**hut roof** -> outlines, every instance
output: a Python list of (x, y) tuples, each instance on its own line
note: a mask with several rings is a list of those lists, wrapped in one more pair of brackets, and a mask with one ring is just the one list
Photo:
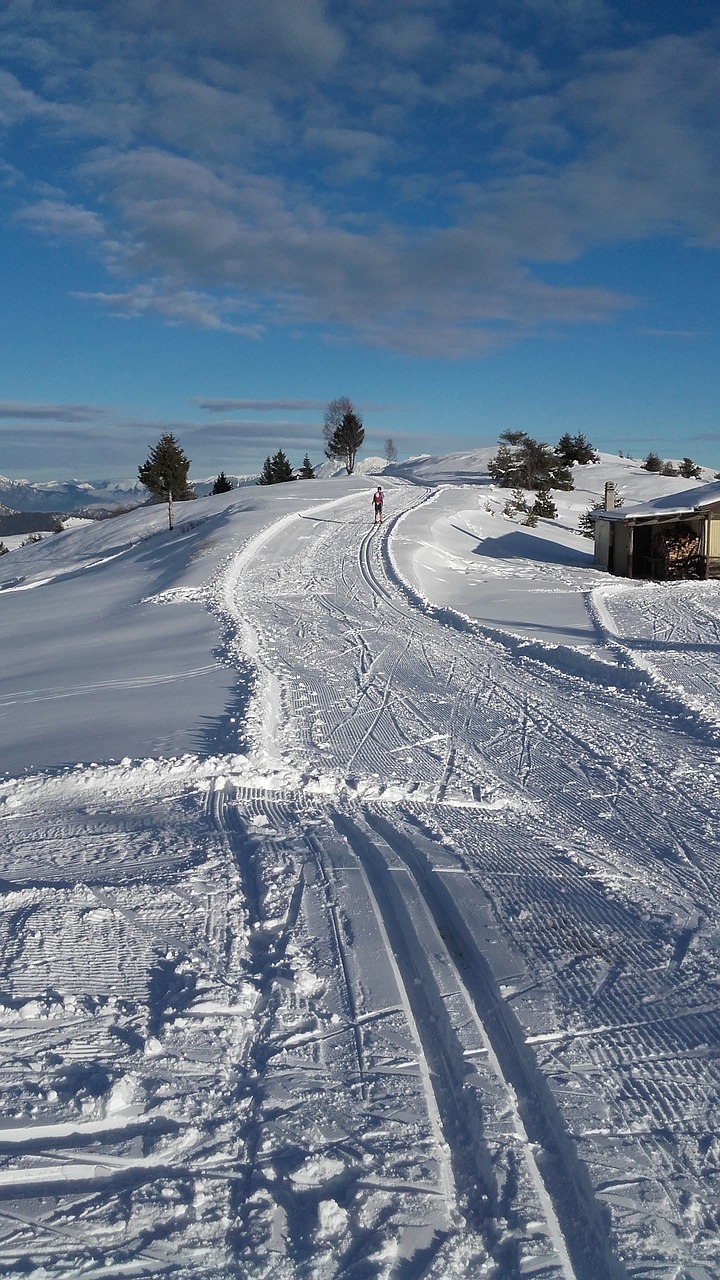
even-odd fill
[(703, 484), (674, 494), (660, 496), (650, 501), (627, 508), (616, 508), (610, 511), (599, 511), (595, 513), (595, 519), (615, 521), (624, 520), (650, 520), (670, 516), (684, 517), (697, 514), (714, 505), (720, 505), (720, 482)]

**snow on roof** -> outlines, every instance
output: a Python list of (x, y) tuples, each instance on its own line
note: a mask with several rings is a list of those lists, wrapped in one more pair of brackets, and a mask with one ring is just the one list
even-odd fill
[(720, 503), (720, 483), (706, 483), (678, 493), (662, 495), (644, 503), (627, 508), (619, 508), (609, 511), (600, 511), (596, 513), (596, 519), (613, 520), (645, 520), (660, 516), (683, 515), (701, 511), (710, 506)]

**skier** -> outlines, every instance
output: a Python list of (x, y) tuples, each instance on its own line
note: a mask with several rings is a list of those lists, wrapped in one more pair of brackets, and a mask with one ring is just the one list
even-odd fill
[(374, 492), (372, 500), (374, 508), (374, 516), (375, 514), (374, 524), (382, 523), (383, 504), (384, 498), (382, 487), (379, 484), (377, 490)]

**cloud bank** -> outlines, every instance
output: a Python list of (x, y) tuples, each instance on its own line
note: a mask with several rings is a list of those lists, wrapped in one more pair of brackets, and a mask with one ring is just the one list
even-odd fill
[[(78, 296), (111, 312), (259, 340), (276, 327), (428, 357), (470, 357), (534, 334), (607, 321), (637, 302), (620, 290), (605, 288), (583, 264), (594, 249), (664, 237), (711, 250), (720, 244), (720, 26), (700, 7), (638, 22), (635, 7), (563, 0), (502, 0), (485, 14), (456, 0), (399, 0), (388, 16), (356, 0), (338, 8), (313, 0), (291, 8), (280, 0), (205, 0), (127, 1), (110, 7), (84, 1), (8, 0), (0, 19), (0, 128), (5, 148), (3, 171), (13, 174), (14, 218), (53, 244), (69, 237), (104, 267), (108, 284)], [(26, 139), (52, 158), (42, 179), (25, 167)]]

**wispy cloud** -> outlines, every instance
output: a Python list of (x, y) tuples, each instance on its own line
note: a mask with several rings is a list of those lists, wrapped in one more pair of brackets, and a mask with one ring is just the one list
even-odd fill
[(76, 236), (82, 238), (102, 237), (107, 232), (100, 216), (94, 211), (62, 201), (45, 199), (18, 211), (15, 216), (18, 222), (23, 222), (39, 233), (50, 236)]
[(212, 413), (224, 413), (234, 411), (295, 411), (299, 412), (312, 411), (322, 411), (326, 406), (327, 400), (314, 400), (292, 399), (283, 400), (253, 399), (205, 399), (197, 397), (192, 399), (191, 403), (195, 404), (200, 408)]
[[(327, 406), (329, 399), (217, 399), (194, 397), (190, 402), (210, 413), (225, 413), (233, 411), (254, 411), (273, 412), (277, 411), (294, 412), (323, 412)], [(404, 411), (406, 407), (396, 404), (371, 403), (363, 401), (356, 406), (364, 413), (380, 413), (390, 411)]]
[(43, 422), (71, 423), (90, 422), (107, 419), (110, 413), (108, 409), (93, 405), (56, 404), (0, 401), (0, 419), (5, 419), (18, 421), (23, 420)]
[(159, 283), (139, 284), (123, 292), (76, 292), (73, 296), (100, 304), (117, 316), (131, 318), (145, 315), (156, 316), (172, 327), (186, 326), (204, 330), (219, 330), (235, 333), (252, 339), (262, 336), (263, 326), (258, 324), (237, 324), (227, 318), (241, 305), (231, 297), (218, 297), (202, 291), (176, 288)]

